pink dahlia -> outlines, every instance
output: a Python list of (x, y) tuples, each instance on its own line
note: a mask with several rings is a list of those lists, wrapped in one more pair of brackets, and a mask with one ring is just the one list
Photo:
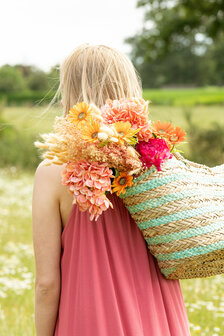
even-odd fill
[(154, 138), (153, 139), (149, 139), (149, 141), (148, 142), (144, 141), (140, 141), (136, 146), (136, 150), (141, 154), (140, 158), (142, 162), (146, 167), (150, 167), (153, 165), (155, 165), (158, 171), (161, 171), (161, 164), (165, 159), (169, 159), (172, 158), (173, 154), (171, 153), (170, 152), (168, 147), (164, 139)]
[(78, 162), (68, 162), (64, 171), (62, 171), (62, 184), (69, 186), (69, 191), (74, 195), (73, 203), (78, 205), (80, 210), (83, 211), (89, 210), (91, 215), (90, 220), (97, 219), (102, 212), (102, 211), (106, 210), (109, 206), (113, 207), (112, 204), (106, 196), (105, 191), (111, 191), (111, 182), (110, 178), (113, 177), (112, 171), (106, 163), (91, 162), (85, 161)]
[(136, 127), (143, 126), (147, 123), (148, 117), (148, 101), (146, 101), (141, 98), (137, 98), (133, 97), (134, 98), (123, 98), (119, 100), (115, 100), (107, 99), (106, 104), (101, 107), (101, 112), (105, 123), (110, 124), (120, 121), (130, 121), (131, 125)]

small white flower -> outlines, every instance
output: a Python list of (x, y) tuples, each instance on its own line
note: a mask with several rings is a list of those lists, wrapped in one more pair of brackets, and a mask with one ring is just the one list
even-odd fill
[(108, 126), (104, 125), (103, 124), (100, 128), (100, 132), (106, 133), (108, 136), (114, 136), (114, 132), (112, 128)]
[(114, 142), (118, 142), (118, 138), (114, 137), (110, 137), (110, 141)]
[(103, 141), (108, 139), (108, 134), (104, 132), (98, 132), (97, 136), (99, 140)]

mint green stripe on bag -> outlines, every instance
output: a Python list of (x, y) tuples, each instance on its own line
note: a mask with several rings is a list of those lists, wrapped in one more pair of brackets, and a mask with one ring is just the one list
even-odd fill
[(167, 276), (172, 273), (176, 271), (177, 268), (175, 267), (173, 268), (165, 268), (161, 270), (162, 273), (166, 276)]
[(139, 222), (137, 223), (140, 229), (145, 229), (151, 227), (158, 226), (162, 224), (166, 224), (172, 222), (182, 219), (190, 218), (204, 213), (208, 213), (216, 211), (223, 211), (224, 209), (223, 205), (217, 206), (212, 205), (210, 206), (206, 206), (198, 208), (194, 208), (189, 210), (180, 211), (170, 215), (167, 215), (152, 219), (148, 220), (149, 221)]
[(128, 187), (125, 193), (126, 194), (120, 194), (121, 199), (122, 198), (126, 198), (126, 197), (142, 193), (148, 191), (148, 190), (157, 188), (157, 187), (165, 185), (171, 182), (178, 181), (176, 180), (186, 181), (186, 183), (190, 181), (205, 184), (210, 184), (215, 183), (220, 185), (224, 184), (224, 178), (215, 177), (201, 176), (194, 175), (191, 173), (186, 173), (182, 174), (178, 173), (180, 174), (172, 174), (164, 176), (162, 176), (159, 178), (155, 178), (151, 180), (149, 180), (144, 183), (139, 184), (135, 186)]
[[(191, 190), (192, 189), (188, 189), (186, 190), (169, 194), (142, 202), (135, 205), (132, 205), (127, 207), (130, 213), (136, 213), (144, 210), (150, 208), (155, 208), (165, 203), (174, 201), (182, 199), (193, 196), (197, 196), (204, 195), (204, 191), (199, 189), (195, 189)], [(212, 196), (218, 197), (223, 196), (224, 198), (224, 190), (218, 190), (212, 192)], [(208, 191), (207, 197), (209, 197), (210, 193)]]
[(177, 252), (165, 254), (156, 254), (155, 257), (159, 260), (171, 260), (187, 258), (194, 256), (202, 255), (216, 250), (223, 249), (224, 247), (224, 240), (205, 246), (200, 246), (192, 248)]
[(184, 230), (177, 232), (176, 232), (169, 234), (161, 235), (151, 238), (146, 239), (147, 243), (151, 245), (156, 244), (164, 243), (168, 243), (170, 242), (198, 236), (209, 233), (209, 232), (213, 232), (222, 228), (224, 228), (224, 217), (222, 222), (216, 222), (209, 225), (202, 226), (195, 228)]

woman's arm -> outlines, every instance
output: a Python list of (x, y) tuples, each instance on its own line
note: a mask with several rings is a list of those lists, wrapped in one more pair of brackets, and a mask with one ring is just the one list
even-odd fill
[(58, 310), (60, 291), (60, 265), (61, 243), (61, 220), (59, 206), (59, 185), (58, 181), (60, 181), (59, 174), (60, 171), (58, 166), (47, 166), (39, 165), (35, 174), (34, 180), (32, 208), (33, 242), (36, 268), (35, 287), (35, 318), (36, 336), (53, 336)]

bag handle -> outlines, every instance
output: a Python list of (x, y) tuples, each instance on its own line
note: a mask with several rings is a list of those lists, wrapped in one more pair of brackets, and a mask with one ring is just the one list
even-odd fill
[(211, 168), (203, 164), (197, 163), (189, 160), (185, 158), (178, 152), (174, 152), (172, 153), (176, 158), (178, 160), (183, 161), (188, 168), (193, 167), (198, 168), (196, 169), (204, 170), (208, 173), (212, 174), (213, 175), (214, 173), (213, 168)]

